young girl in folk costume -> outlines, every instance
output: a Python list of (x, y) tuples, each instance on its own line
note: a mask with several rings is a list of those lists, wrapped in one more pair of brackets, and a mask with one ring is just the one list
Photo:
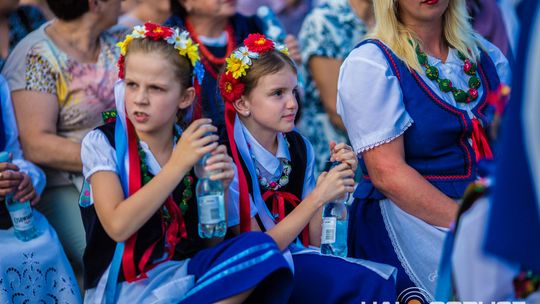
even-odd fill
[[(224, 103), (220, 95), (216, 93), (218, 89), (218, 76), (224, 65), (227, 58), (238, 45), (251, 33), (263, 33), (265, 29), (263, 21), (257, 16), (244, 16), (236, 12), (237, 1), (213, 0), (170, 0), (172, 16), (164, 24), (168, 26), (185, 27), (195, 42), (199, 44), (201, 59), (205, 73), (204, 80), (201, 84), (201, 99), (195, 104), (193, 114), (194, 118), (203, 117), (211, 117), (221, 136), (225, 128), (224, 115)], [(285, 40), (292, 53), (299, 57), (298, 45), (293, 36), (288, 35)]]
[[(218, 171), (210, 178), (222, 181), (226, 189), (234, 175), (234, 167), (225, 147), (217, 144), (217, 135), (206, 135), (217, 130), (208, 119), (196, 120), (183, 132), (177, 124), (177, 113), (183, 113), (189, 109), (196, 95), (192, 80), (199, 64), (197, 48), (186, 32), (148, 23), (138, 27), (119, 44), (122, 56), (119, 60), (120, 81), (116, 84), (115, 93), (118, 115), (116, 122), (107, 124), (89, 133), (83, 141), (82, 156), (85, 176), (91, 187), (91, 199), (82, 210), (88, 242), (84, 257), (86, 301), (92, 303), (113, 302), (116, 298), (123, 303), (214, 303), (237, 303), (254, 298), (256, 302), (286, 301), (292, 276), (287, 263), (276, 244), (267, 234), (255, 233), (235, 238), (203, 250), (205, 246), (220, 241), (213, 239), (206, 242), (197, 235), (197, 205), (193, 194), (196, 181), (191, 167), (207, 153), (212, 153), (206, 163), (206, 171)], [(267, 285), (271, 285), (271, 298), (267, 293)]]
[(286, 254), (294, 265), (295, 279), (291, 303), (359, 303), (363, 301), (395, 300), (394, 267), (363, 261), (348, 262), (341, 258), (321, 255), (313, 250), (307, 250), (300, 244), (292, 244), (300, 234), (305, 245), (319, 245), (321, 237), (322, 205), (348, 192), (352, 192), (354, 184), (353, 177), (357, 162), (351, 148), (343, 144), (332, 145), (332, 159), (343, 162), (328, 172), (322, 174), (315, 185), (313, 173), (314, 157), (311, 144), (293, 128), (298, 106), (295, 96), (297, 85), (296, 66), (287, 55), (287, 49), (259, 34), (253, 34), (243, 41), (245, 46), (238, 48), (227, 60), (227, 67), (220, 79), (220, 91), (226, 103), (226, 126), (232, 154), (237, 165), (238, 177), (231, 185), (232, 196), (229, 205), (229, 226), (239, 225), (232, 230), (243, 232), (260, 229), (271, 235)]
[(355, 200), (351, 207), (349, 226), (349, 254), (354, 257), (370, 259), (398, 267), (398, 292), (415, 286), (424, 289), (427, 297), (433, 296), (438, 276), (437, 272), (443, 240), (457, 213), (458, 203), (468, 184), (477, 178), (477, 160), (493, 157), (484, 130), (490, 122), (486, 115), (489, 108), (486, 98), (488, 91), (498, 88), (500, 82), (508, 83), (509, 69), (508, 61), (497, 48), (472, 31), (468, 19), (464, 0), (443, 0), (433, 1), (411, 0), (381, 0), (373, 2), (377, 23), (371, 40), (366, 40), (350, 53), (341, 68), (338, 86), (338, 100), (337, 109), (343, 120), (356, 153), (362, 156), (360, 164), (363, 176), (354, 194)]

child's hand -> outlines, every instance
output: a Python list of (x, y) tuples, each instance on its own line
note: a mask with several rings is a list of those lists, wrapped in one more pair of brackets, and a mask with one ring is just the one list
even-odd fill
[(354, 191), (354, 173), (348, 164), (343, 163), (333, 168), (328, 172), (322, 172), (317, 181), (316, 186), (314, 190), (315, 194), (324, 204), (337, 198), (344, 195), (347, 191), (350, 193)]
[(0, 196), (4, 198), (7, 194), (14, 193), (17, 189), (17, 187), (21, 182), (23, 178), (23, 173), (19, 172), (18, 166), (8, 162), (2, 162), (0, 165)]
[(227, 154), (227, 150), (224, 145), (220, 145), (212, 152), (212, 156), (207, 159), (205, 166), (205, 171), (217, 171), (218, 173), (210, 176), (210, 180), (222, 180), (224, 190), (228, 188), (234, 177), (235, 173), (234, 168), (234, 164), (232, 158)]
[(16, 193), (14, 197), (14, 200), (23, 202), (27, 201), (31, 201), (31, 205), (36, 205), (40, 198), (36, 191), (35, 190), (33, 184), (32, 184), (30, 176), (24, 173), (20, 173), (24, 176), (23, 177), (20, 183), (17, 188)]
[(186, 129), (178, 141), (177, 145), (171, 157), (172, 164), (182, 167), (187, 170), (195, 165), (196, 162), (206, 154), (212, 152), (218, 145), (217, 141), (219, 137), (213, 134), (209, 135), (208, 134), (217, 131), (217, 128), (211, 124), (211, 120), (206, 118), (195, 120), (187, 129)]
[(349, 164), (354, 173), (356, 172), (358, 161), (357, 157), (354, 152), (352, 148), (348, 145), (344, 143), (337, 144), (332, 140), (329, 145), (331, 154), (330, 159), (331, 162), (336, 161)]

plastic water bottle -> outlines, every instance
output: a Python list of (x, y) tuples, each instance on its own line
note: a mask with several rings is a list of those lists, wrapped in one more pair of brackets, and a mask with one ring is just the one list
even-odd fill
[[(347, 242), (348, 220), (348, 212), (347, 208), (348, 192), (342, 196), (327, 204), (323, 207), (322, 222), (321, 249), (321, 253), (344, 257), (347, 257)], [(334, 162), (331, 167), (333, 167), (339, 164), (339, 162)]]
[[(29, 201), (22, 202), (13, 200), (13, 194), (8, 194), (5, 198), (6, 207), (10, 215), (13, 225), (15, 236), (20, 240), (25, 242), (33, 239), (40, 235), (35, 226), (34, 221), (32, 208)], [(5, 152), (0, 152), (0, 162), (10, 162), (9, 153), (4, 151)]]
[(211, 154), (206, 154), (197, 165), (195, 169), (199, 179), (197, 183), (196, 190), (198, 213), (198, 217), (199, 221), (198, 226), (199, 236), (202, 238), (224, 237), (227, 229), (225, 214), (224, 189), (221, 181), (215, 181), (210, 179), (210, 177), (217, 172), (204, 170), (204, 166)]

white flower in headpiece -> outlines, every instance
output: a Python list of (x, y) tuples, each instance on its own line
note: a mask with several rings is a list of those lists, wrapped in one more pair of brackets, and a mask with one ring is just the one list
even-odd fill
[(181, 50), (185, 49), (189, 46), (189, 42), (190, 38), (189, 37), (189, 33), (186, 31), (179, 32), (179, 30), (175, 29), (172, 36), (168, 38), (166, 40), (169, 44), (173, 44), (176, 49)]
[(139, 26), (135, 26), (131, 35), (134, 38), (144, 38), (146, 34), (146, 30), (144, 26), (140, 26), (139, 24)]
[(288, 56), (289, 55), (289, 51), (287, 47), (283, 44), (275, 43), (274, 44), (275, 49), (284, 54)]
[(234, 52), (234, 56), (242, 62), (243, 64), (250, 65), (252, 64), (251, 59), (256, 59), (259, 57), (259, 53), (249, 51), (247, 47), (243, 46)]

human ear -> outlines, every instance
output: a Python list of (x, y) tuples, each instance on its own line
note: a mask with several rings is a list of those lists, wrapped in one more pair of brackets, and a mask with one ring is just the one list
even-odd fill
[(234, 101), (233, 104), (234, 107), (237, 113), (242, 116), (246, 117), (250, 115), (250, 103), (246, 96), (241, 96), (241, 97)]
[(194, 87), (190, 87), (186, 89), (185, 89), (179, 101), (178, 108), (182, 110), (187, 108), (191, 106), (194, 101), (196, 97), (196, 92)]

